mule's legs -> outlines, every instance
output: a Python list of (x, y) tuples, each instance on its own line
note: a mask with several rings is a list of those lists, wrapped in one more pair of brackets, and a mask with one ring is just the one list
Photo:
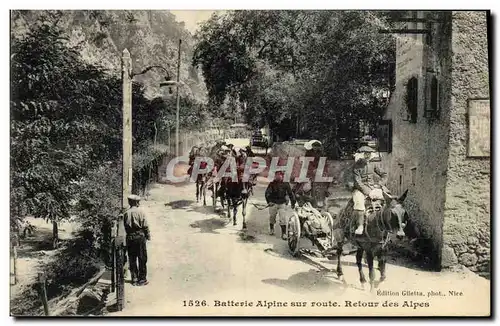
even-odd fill
[[(225, 188), (221, 189), (220, 188), (223, 188), (219, 185), (220, 198), (221, 200), (221, 205), (224, 210), (225, 206), (225, 203), (224, 203), (226, 199), (225, 196)], [(228, 211), (229, 213), (229, 209), (228, 207)], [(230, 204), (228, 203), (227, 203), (228, 205)]]
[(234, 199), (232, 199), (233, 213), (233, 224), (234, 226), (237, 225), (236, 219), (238, 207), (237, 208), (236, 200)]
[(367, 250), (366, 254), (367, 258), (367, 262), (369, 270), (370, 288), (371, 291), (375, 290), (374, 289), (375, 277), (374, 262), (374, 258), (373, 251), (371, 250)]
[(246, 212), (247, 200), (248, 199), (244, 198), (242, 204), (242, 216), (243, 220), (242, 225), (242, 229), (245, 230), (247, 229), (246, 220)]
[(386, 269), (386, 253), (382, 251), (380, 254), (380, 256), (378, 258), (378, 267), (381, 274), (380, 278), (380, 282), (383, 282), (386, 278), (386, 273), (385, 275)]
[(204, 206), (208, 205), (206, 203), (206, 191), (207, 185), (206, 181), (203, 181), (202, 184), (202, 190), (203, 202), (203, 206)]
[(363, 248), (359, 247), (356, 253), (356, 262), (358, 269), (360, 277), (360, 282), (363, 287), (366, 282), (367, 282), (363, 271), (362, 262), (363, 252), (364, 252)]
[(340, 280), (345, 283), (345, 278), (344, 280), (343, 272), (341, 264), (341, 258), (343, 251), (343, 242), (339, 242), (337, 245), (337, 270), (336, 268), (337, 275), (339, 279)]

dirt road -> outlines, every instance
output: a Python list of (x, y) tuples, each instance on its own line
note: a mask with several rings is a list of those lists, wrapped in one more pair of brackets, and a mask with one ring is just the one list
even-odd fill
[[(148, 246), (148, 277), (150, 284), (144, 287), (135, 287), (128, 283), (125, 288), (126, 306), (124, 310), (110, 315), (145, 316), (163, 316), (170, 315), (185, 316), (200, 315), (219, 316), (242, 315), (321, 315), (325, 316), (378, 315), (489, 315), (490, 282), (470, 272), (448, 272), (434, 273), (388, 263), (386, 281), (380, 285), (378, 292), (371, 293), (360, 288), (358, 271), (353, 256), (345, 256), (343, 265), (347, 286), (340, 282), (335, 274), (327, 271), (336, 267), (335, 262), (324, 258), (304, 259), (293, 258), (288, 253), (286, 243), (277, 236), (268, 235), (268, 214), (266, 210), (259, 211), (249, 204), (247, 215), (248, 230), (243, 237), (241, 230), (241, 212), (238, 216), (238, 225), (234, 226), (214, 211), (209, 199), (207, 208), (195, 202), (194, 194), (195, 186), (191, 183), (182, 185), (170, 185), (158, 184), (151, 189), (149, 199), (140, 203), (148, 217), (152, 232), (152, 239)], [(255, 195), (249, 200), (254, 203), (264, 203), (265, 184), (258, 184)], [(437, 295), (429, 297), (430, 291)]]

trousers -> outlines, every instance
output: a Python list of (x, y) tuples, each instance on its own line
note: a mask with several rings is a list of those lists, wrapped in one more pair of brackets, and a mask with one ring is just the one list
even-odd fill
[(278, 217), (278, 223), (281, 225), (286, 225), (286, 216), (285, 211), (286, 205), (284, 204), (274, 204), (273, 206), (269, 207), (270, 221), (269, 223), (274, 225), (276, 222), (276, 217)]
[[(360, 191), (356, 189), (355, 189), (352, 194), (354, 203), (354, 210), (366, 211), (365, 210), (365, 202), (366, 196)], [(376, 188), (375, 188), (370, 191), (369, 197), (373, 200), (382, 200), (384, 199), (382, 191), (382, 189)]]
[(132, 235), (127, 237), (127, 249), (129, 261), (130, 271), (132, 280), (143, 281), (147, 280), (147, 254), (146, 239), (144, 235)]

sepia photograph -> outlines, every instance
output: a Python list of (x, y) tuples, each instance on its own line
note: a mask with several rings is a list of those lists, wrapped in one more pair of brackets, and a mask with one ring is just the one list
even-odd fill
[(490, 10), (128, 10), (10, 10), (10, 317), (18, 317), (396, 317), (492, 317), (491, 306), (491, 116), (493, 24)]

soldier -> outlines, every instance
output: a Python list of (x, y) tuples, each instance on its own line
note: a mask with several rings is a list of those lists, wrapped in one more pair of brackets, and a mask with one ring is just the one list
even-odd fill
[(372, 153), (376, 151), (368, 146), (362, 146), (357, 152), (355, 156), (355, 162), (353, 168), (353, 175), (354, 179), (351, 185), (354, 205), (354, 216), (357, 220), (358, 225), (355, 234), (359, 235), (363, 234), (364, 228), (365, 202), (366, 196), (374, 200), (384, 200), (382, 191), (389, 193), (388, 189), (386, 187), (387, 175), (372, 159)]
[(283, 172), (277, 172), (274, 179), (268, 186), (266, 190), (265, 195), (266, 201), (268, 205), (272, 205), (269, 207), (270, 219), (270, 235), (274, 235), (274, 226), (276, 222), (277, 214), (279, 218), (278, 221), (280, 225), (282, 233), (282, 239), (286, 241), (286, 223), (284, 213), (285, 207), (287, 203), (287, 198), (287, 194), (291, 202), (292, 209), (296, 208), (295, 207), (295, 197), (292, 191), (289, 183), (283, 181)]
[(143, 286), (148, 284), (147, 277), (147, 252), (146, 241), (151, 239), (149, 227), (143, 212), (139, 207), (139, 205), (141, 198), (136, 195), (127, 196), (130, 207), (124, 214), (124, 221), (126, 233), (127, 248), (131, 275), (133, 285)]

